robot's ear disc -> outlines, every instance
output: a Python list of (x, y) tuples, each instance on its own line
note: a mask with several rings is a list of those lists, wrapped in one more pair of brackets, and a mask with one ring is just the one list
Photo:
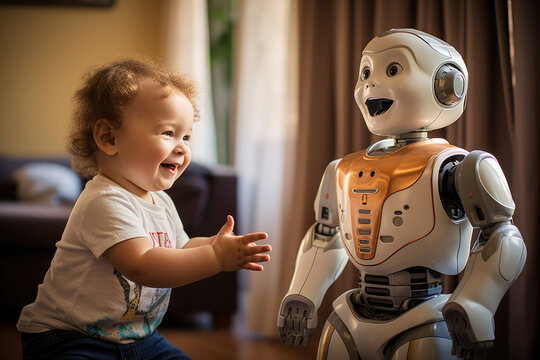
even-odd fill
[(390, 99), (384, 98), (371, 98), (365, 101), (365, 103), (371, 116), (373, 117), (381, 115), (385, 113), (392, 105), (394, 101)]
[(443, 64), (437, 72), (435, 80), (435, 91), (437, 99), (444, 105), (450, 106), (459, 102), (464, 96), (466, 86), (465, 81), (465, 77), (461, 71), (457, 67), (452, 64)]

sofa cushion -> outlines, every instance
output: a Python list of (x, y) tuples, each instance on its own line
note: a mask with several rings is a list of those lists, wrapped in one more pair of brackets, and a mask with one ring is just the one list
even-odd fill
[(60, 239), (72, 208), (71, 206), (53, 206), (38, 204), (4, 201), (0, 201), (0, 240), (3, 250), (10, 248), (16, 248), (21, 250), (32, 248), (50, 248), (54, 249), (54, 244)]
[(67, 156), (52, 156), (48, 157), (36, 156), (12, 156), (0, 154), (0, 200), (14, 201), (18, 200), (16, 193), (16, 184), (13, 178), (13, 173), (19, 168), (29, 163), (38, 162), (50, 162), (63, 165), (69, 168), (70, 166), (70, 158)]
[(56, 163), (44, 162), (33, 162), (22, 166), (13, 173), (13, 177), (16, 183), (18, 199), (22, 201), (54, 205), (68, 203), (73, 204), (77, 199), (81, 192), (82, 185), (81, 180), (70, 168)]

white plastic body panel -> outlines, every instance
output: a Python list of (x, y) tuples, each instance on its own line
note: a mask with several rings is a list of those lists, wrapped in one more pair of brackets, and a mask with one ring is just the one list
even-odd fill
[[(466, 156), (467, 151), (457, 148), (449, 148), (430, 160), (421, 176), (412, 186), (390, 195), (383, 204), (377, 248), (373, 259), (367, 260), (356, 258), (352, 238), (343, 240), (353, 263), (358, 269), (374, 274), (382, 275), (396, 272), (414, 266), (424, 266), (445, 274), (457, 274), (464, 268), (467, 262), (472, 232), (472, 227), (466, 218), (456, 221), (451, 220), (446, 213), (439, 197), (438, 182), (439, 172), (442, 162), (451, 156), (461, 154)], [(352, 233), (354, 227), (351, 212), (346, 210), (342, 212), (341, 225), (344, 229), (343, 233)], [(343, 209), (350, 209), (350, 203), (347, 195), (337, 184), (336, 189), (338, 202)], [(401, 215), (396, 215), (396, 211), (400, 211)]]
[(498, 162), (492, 158), (486, 158), (479, 163), (478, 170), (478, 174), (480, 181), (484, 188), (492, 198), (507, 207), (515, 207), (509, 187), (503, 172)]
[(452, 348), (452, 340), (438, 337), (431, 337), (427, 338), (418, 339), (411, 343), (404, 344), (395, 352), (390, 360), (428, 359), (433, 360), (458, 360), (457, 356), (451, 354)]
[(452, 305), (457, 304), (463, 308), (468, 318), (472, 332), (477, 341), (492, 341), (495, 337), (493, 323), (493, 317), (503, 296), (521, 272), (527, 256), (527, 251), (521, 235), (515, 226), (507, 225), (494, 232), (486, 243), (476, 246), (473, 250), (461, 281), (449, 300), (448, 303)]
[[(424, 302), (393, 320), (389, 321), (381, 321), (362, 319), (358, 318), (355, 314), (349, 299), (349, 295), (356, 290), (350, 290), (339, 297), (334, 301), (333, 306), (335, 311), (345, 324), (352, 335), (361, 359), (384, 359), (383, 351), (387, 343), (399, 334), (417, 326), (443, 320), (441, 310), (448, 299), (450, 295), (440, 295)], [(329, 356), (328, 359), (334, 359)]]
[(346, 359), (350, 359), (349, 353), (341, 337), (337, 332), (333, 332), (332, 336), (330, 340), (330, 344), (328, 346), (327, 354), (323, 355), (323, 351), (322, 348), (323, 344), (321, 341), (319, 344), (318, 352), (317, 356), (317, 360)]
[(340, 161), (340, 158), (329, 163), (324, 173), (314, 202), (315, 220), (318, 222), (331, 227), (335, 227), (339, 226), (335, 186), (335, 176), (336, 168)]
[(341, 246), (331, 250), (326, 250), (326, 246), (339, 245), (340, 237), (338, 232), (330, 242), (318, 245), (315, 239), (315, 225), (314, 223), (306, 233), (301, 245), (296, 259), (295, 270), (289, 289), (285, 298), (289, 295), (296, 294), (303, 296), (312, 301), (317, 310), (328, 288), (342, 272), (347, 262), (348, 258), (346, 252)]
[(311, 226), (304, 236), (297, 255), (294, 274), (286, 297), (291, 294), (297, 294), (307, 298), (318, 308), (328, 288), (341, 273), (347, 262), (348, 258), (346, 253), (342, 246), (339, 232), (331, 237), (318, 235), (315, 230), (318, 223), (333, 227), (338, 227), (337, 204), (335, 194), (335, 170), (340, 160), (334, 160), (328, 165), (322, 178), (314, 204), (315, 215), (317, 222)]

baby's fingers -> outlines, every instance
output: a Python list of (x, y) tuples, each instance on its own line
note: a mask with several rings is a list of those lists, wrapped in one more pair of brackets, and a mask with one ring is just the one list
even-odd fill
[(256, 264), (252, 263), (247, 263), (242, 267), (245, 269), (255, 271), (263, 271), (263, 266), (261, 265)]
[(246, 250), (244, 251), (245, 255), (252, 255), (260, 253), (270, 252), (271, 250), (271, 246), (269, 245), (254, 245), (252, 246), (248, 246)]
[(249, 263), (267, 262), (270, 260), (270, 256), (265, 254), (258, 254), (256, 255), (248, 256), (244, 259)]
[(234, 224), (234, 218), (228, 214), (226, 223), (223, 226), (218, 233), (218, 235), (233, 234)]
[(261, 233), (263, 232), (259, 233), (252, 233), (242, 236), (242, 242), (247, 245), (247, 244), (260, 240), (266, 239), (269, 236), (265, 233)]

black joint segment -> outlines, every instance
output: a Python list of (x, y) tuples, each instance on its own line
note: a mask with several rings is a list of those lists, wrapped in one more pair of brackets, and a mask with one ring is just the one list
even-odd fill
[(459, 220), (465, 216), (464, 208), (455, 185), (455, 173), (459, 164), (466, 156), (461, 154), (459, 155), (455, 155), (448, 158), (441, 164), (439, 171), (438, 183), (439, 187), (439, 195), (444, 209), (451, 220)]
[(322, 208), (322, 213), (321, 215), (322, 219), (327, 220), (329, 219), (329, 211), (328, 207), (324, 206)]

